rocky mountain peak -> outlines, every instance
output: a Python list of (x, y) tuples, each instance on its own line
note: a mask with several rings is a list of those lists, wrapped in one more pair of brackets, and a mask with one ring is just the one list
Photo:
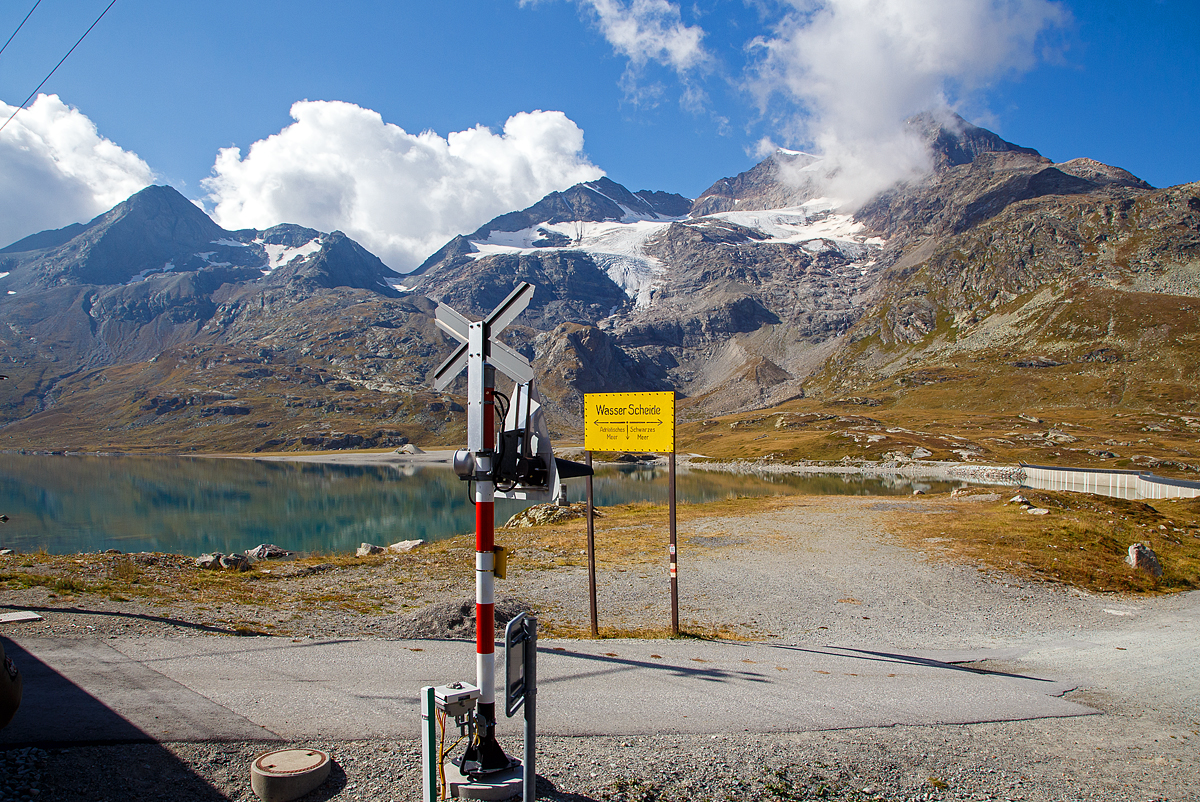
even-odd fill
[(819, 158), (802, 152), (779, 149), (749, 170), (730, 178), (723, 178), (713, 184), (695, 200), (690, 211), (692, 216), (702, 216), (721, 212), (775, 209), (798, 205), (819, 195), (813, 193), (812, 182), (797, 181), (798, 173), (816, 163)]
[[(825, 174), (819, 156), (793, 150), (779, 149), (754, 167), (733, 177), (719, 180), (697, 198), (690, 210), (693, 217), (725, 212), (777, 209), (800, 205), (825, 194)], [(933, 160), (935, 174), (957, 166), (971, 163), (984, 154), (1009, 153), (1037, 163), (1051, 163), (1035, 150), (1016, 145), (987, 130), (971, 124), (952, 111), (919, 113), (905, 121), (906, 129), (927, 145)]]
[[(121, 285), (149, 273), (180, 269), (186, 261), (207, 262), (205, 258), (194, 259), (201, 253), (215, 254), (226, 247), (218, 243), (232, 236), (170, 186), (151, 186), (140, 191), (118, 205), (88, 222), (28, 237), (6, 248), (6, 270), (14, 274), (18, 290), (24, 286), (45, 287), (68, 284)], [(242, 264), (242, 259), (226, 259), (226, 264)]]
[(905, 121), (906, 129), (928, 145), (933, 158), (935, 171), (970, 163), (984, 153), (1016, 153), (1031, 157), (1045, 163), (1051, 162), (1035, 150), (1010, 143), (989, 130), (973, 125), (954, 112), (944, 110), (939, 112), (925, 112), (912, 116)]
[[(301, 288), (311, 289), (345, 287), (369, 290), (382, 295), (394, 297), (399, 294), (392, 284), (400, 282), (400, 276), (390, 269), (378, 258), (342, 232), (335, 231), (323, 237), (317, 232), (297, 226), (277, 226), (263, 233), (261, 240), (270, 244), (299, 243), (292, 249), (297, 251), (296, 256), (272, 271), (265, 282), (270, 285), (288, 285), (294, 289)], [(310, 252), (298, 252), (311, 244)], [(313, 239), (310, 234), (320, 238)]]
[[(531, 207), (495, 217), (467, 237), (473, 241), (485, 241), (495, 232), (518, 232), (541, 225), (551, 225), (560, 223), (620, 221), (638, 217), (650, 219), (678, 217), (686, 215), (691, 205), (689, 200), (677, 194), (646, 190), (634, 192), (606, 177), (594, 181), (578, 184), (564, 191), (550, 193)], [(424, 265), (417, 272), (423, 271)]]

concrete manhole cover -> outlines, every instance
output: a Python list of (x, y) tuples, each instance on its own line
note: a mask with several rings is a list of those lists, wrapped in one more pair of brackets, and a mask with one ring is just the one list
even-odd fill
[(322, 784), (330, 773), (331, 762), (328, 754), (316, 749), (296, 749), (292, 748), (268, 752), (256, 757), (251, 768), (251, 786), (255, 794), (266, 802), (289, 802), (310, 792)]

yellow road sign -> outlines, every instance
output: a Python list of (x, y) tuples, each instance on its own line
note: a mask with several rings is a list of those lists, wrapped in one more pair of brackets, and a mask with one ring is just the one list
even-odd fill
[(635, 450), (659, 453), (674, 453), (675, 392), (651, 392), (647, 393), (613, 393), (585, 394), (585, 449), (592, 451), (618, 451)]

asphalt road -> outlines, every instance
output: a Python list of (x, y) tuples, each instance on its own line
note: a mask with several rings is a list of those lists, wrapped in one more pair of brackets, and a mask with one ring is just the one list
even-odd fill
[[(1154, 713), (1183, 722), (1200, 722), (1200, 717), (1200, 594), (1195, 592), (1122, 604), (1101, 628), (1050, 632), (999, 648), (950, 652), (871, 645), (797, 645), (689, 640), (540, 641), (539, 646), (539, 732), (547, 735), (784, 732), (901, 725), (954, 724), (1089, 715), (1098, 709)], [(461, 641), (329, 640), (195, 636), (182, 638), (142, 637), (98, 639), (20, 637), (4, 645), (24, 673), (25, 699), (14, 720), (0, 732), (0, 744), (302, 739), (412, 738), (418, 734), (418, 690), (425, 685), (474, 680), (474, 644)], [(520, 733), (520, 718), (501, 721), (501, 732)]]
[[(473, 678), (473, 646), (462, 641), (291, 641), (286, 639), (191, 637), (179, 639), (23, 639), (10, 651), (25, 673), (25, 699), (14, 721), (0, 733), (0, 743), (65, 743), (152, 740), (173, 741), (391, 737), (414, 737), (418, 732), (420, 687)], [(948, 653), (878, 651), (867, 648), (791, 647), (704, 641), (542, 641), (539, 651), (539, 732), (559, 735), (800, 731), (900, 724), (964, 723), (1081, 715), (1094, 711), (1061, 697), (1077, 685), (1073, 679), (1044, 672), (1020, 670), (1016, 652)], [(1005, 670), (980, 670), (957, 662), (1005, 659)], [(501, 729), (520, 733), (519, 717), (503, 723)]]

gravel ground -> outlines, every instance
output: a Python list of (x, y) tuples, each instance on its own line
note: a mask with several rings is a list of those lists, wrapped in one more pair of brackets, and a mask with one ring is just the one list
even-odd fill
[[(941, 727), (903, 727), (776, 735), (651, 736), (634, 738), (543, 738), (538, 740), (539, 798), (566, 802), (675, 800), (691, 802), (828, 799), (833, 800), (1198, 800), (1195, 749), (1186, 741), (1158, 738), (1157, 726), (1133, 719), (1117, 727), (1099, 717)], [(255, 800), (248, 783), (248, 766), (255, 755), (278, 744), (185, 744), (74, 747), (62, 750), (34, 751), (23, 760), (36, 780), (6, 782), (7, 787), (37, 787), (36, 798), (78, 802), (119, 802), (136, 799), (199, 800)], [(336, 764), (327, 783), (304, 800), (406, 800), (419, 798), (419, 742), (354, 741), (303, 745), (329, 750)]]
[[(1082, 688), (1070, 697), (1102, 712), (1079, 718), (932, 727), (899, 727), (785, 734), (658, 735), (635, 738), (544, 738), (539, 741), (539, 797), (560, 800), (756, 800), (843, 799), (1200, 800), (1200, 699), (1195, 698), (1195, 665), (1178, 667), (1190, 680), (1173, 689), (1162, 683), (1138, 684), (1136, 694), (1111, 683), (1100, 689)], [(920, 504), (928, 514), (953, 514), (950, 501), (840, 497), (800, 499), (776, 512), (703, 519), (681, 535), (680, 568), (681, 613), (686, 629), (719, 629), (783, 644), (901, 646), (912, 649), (994, 648), (1109, 635), (1129, 621), (1112, 610), (1188, 614), (1196, 609), (1195, 595), (1153, 598), (1103, 597), (933, 559), (941, 547), (935, 538), (924, 552), (903, 547), (889, 534), (886, 513), (897, 505)], [(0, 800), (251, 799), (248, 765), (255, 754), (280, 744), (244, 743), (172, 743), (81, 746), (64, 749), (11, 749), (0, 753)], [(204, 612), (126, 602), (49, 598), (46, 588), (0, 594), (0, 604), (44, 608), (45, 621), (6, 625), (3, 635), (96, 637), (137, 634), (210, 638), (225, 625), (210, 620), (260, 614), (248, 609)], [(330, 780), (307, 800), (418, 799), (418, 743), (369, 741), (303, 744), (330, 750), (336, 765)], [(636, 565), (599, 574), (601, 625), (632, 627), (662, 626), (668, 615), (665, 569)], [(586, 573), (571, 567), (537, 572), (513, 569), (501, 592), (582, 624), (586, 619)], [(415, 618), (409, 613), (370, 617), (328, 613), (310, 605), (299, 618), (285, 618), (289, 633), (318, 637), (399, 637)], [(424, 606), (455, 603), (470, 594), (470, 584), (444, 581), (404, 588)], [(310, 591), (337, 584), (340, 572), (333, 570), (302, 578)]]

